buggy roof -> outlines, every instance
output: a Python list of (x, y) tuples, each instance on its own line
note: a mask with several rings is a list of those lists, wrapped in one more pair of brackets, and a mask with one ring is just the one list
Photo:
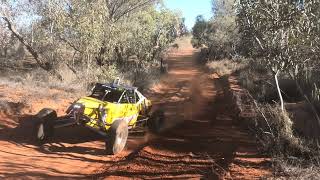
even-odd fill
[(138, 89), (137, 87), (129, 86), (120, 85), (111, 83), (107, 84), (96, 83), (96, 87), (105, 87), (113, 89), (117, 89), (130, 90), (134, 90)]

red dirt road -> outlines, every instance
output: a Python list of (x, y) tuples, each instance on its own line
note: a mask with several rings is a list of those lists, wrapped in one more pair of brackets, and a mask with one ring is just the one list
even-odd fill
[[(66, 128), (58, 130), (54, 139), (41, 147), (34, 146), (30, 138), (32, 123), (29, 116), (20, 114), (34, 113), (39, 110), (41, 105), (58, 109), (60, 113), (68, 103), (73, 101), (71, 97), (60, 102), (50, 101), (50, 91), (48, 97), (30, 100), (29, 104), (38, 104), (26, 107), (17, 103), (24, 97), (32, 97), (32, 92), (18, 91), (14, 88), (0, 84), (0, 100), (8, 102), (6, 106), (0, 106), (0, 162), (0, 178), (17, 179), (77, 178), (110, 179), (164, 179), (168, 178), (177, 179), (257, 179), (270, 173), (268, 168), (269, 164), (268, 159), (258, 155), (255, 140), (244, 130), (236, 125), (230, 99), (225, 95), (228, 87), (217, 75), (205, 73), (203, 69), (194, 64), (197, 57), (197, 51), (187, 44), (169, 55), (169, 73), (163, 77), (160, 83), (152, 88), (148, 94), (157, 106), (166, 109), (166, 130), (160, 135), (137, 133), (131, 134), (125, 151), (115, 156), (105, 156), (103, 139), (88, 130), (79, 127), (73, 128)], [(10, 111), (2, 109), (5, 107), (10, 108)], [(61, 103), (64, 107), (57, 106)]]

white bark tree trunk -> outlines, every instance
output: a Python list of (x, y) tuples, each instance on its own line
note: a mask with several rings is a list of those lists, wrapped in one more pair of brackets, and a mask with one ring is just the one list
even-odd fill
[(284, 103), (283, 98), (279, 84), (278, 77), (278, 76), (280, 72), (279, 70), (278, 70), (275, 75), (275, 79), (278, 92), (280, 100), (281, 105), (281, 109), (284, 113), (285, 108), (284, 110)]

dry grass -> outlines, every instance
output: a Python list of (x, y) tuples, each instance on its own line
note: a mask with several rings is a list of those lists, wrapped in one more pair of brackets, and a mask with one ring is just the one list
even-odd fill
[(319, 164), (307, 165), (301, 165), (304, 164), (297, 159), (293, 158), (290, 159), (278, 158), (276, 159), (275, 159), (273, 164), (275, 169), (274, 173), (274, 177), (270, 178), (271, 179), (277, 178), (278, 179), (294, 179), (299, 180), (316, 179), (320, 179), (320, 169)]
[(279, 105), (272, 105), (267, 104), (263, 105), (258, 105), (261, 107), (257, 107), (260, 114), (257, 118), (256, 128), (254, 129), (259, 130), (256, 133), (261, 145), (264, 151), (270, 153), (274, 156), (282, 155), (297, 156), (301, 156), (305, 154), (310, 152), (308, 148), (304, 145), (302, 140), (295, 136), (293, 128), (293, 123), (289, 115), (286, 111), (282, 111)]
[(293, 123), (288, 112), (284, 111), (276, 104), (272, 105), (268, 104), (257, 104), (258, 115), (255, 123), (244, 121), (250, 127), (251, 131), (256, 137), (260, 145), (259, 147), (262, 153), (268, 154), (272, 157), (273, 165), (273, 176), (269, 179), (319, 179), (320, 175), (320, 147), (318, 141), (314, 141), (309, 139), (304, 139), (296, 135), (293, 128)]
[[(98, 82), (103, 83), (107, 83), (111, 82), (118, 77), (122, 78), (121, 83), (129, 85), (136, 85), (140, 90), (147, 89), (149, 86), (157, 81), (161, 75), (160, 68), (157, 64), (148, 64), (140, 68), (134, 65), (124, 67), (122, 73), (119, 67), (110, 66), (103, 68), (97, 68), (92, 65), (91, 70), (87, 71), (85, 68), (78, 67), (76, 74), (66, 66), (61, 66), (57, 69), (63, 80), (61, 81), (49, 75), (48, 72), (38, 68), (34, 68), (28, 71), (22, 71), (12, 72), (8, 71), (4, 76), (0, 76), (0, 86), (4, 86), (8, 91), (0, 93), (0, 99), (9, 102), (19, 103), (22, 102), (25, 106), (30, 106), (32, 111), (38, 111), (40, 107), (46, 107), (46, 105), (41, 104), (42, 100), (52, 102), (52, 108), (56, 109), (58, 104), (67, 100), (75, 101), (78, 98), (89, 94), (94, 84)], [(0, 103), (0, 110), (2, 106)], [(85, 69), (82, 71), (79, 69)]]
[(240, 70), (247, 66), (247, 65), (246, 61), (238, 61), (226, 59), (224, 59), (222, 60), (214, 61), (210, 61), (206, 63), (206, 67), (211, 71), (214, 73), (216, 73), (220, 76), (230, 75), (231, 74)]
[(112, 66), (104, 69), (100, 68), (100, 69), (93, 66), (88, 70), (80, 70), (86, 68), (80, 67), (78, 68), (76, 73), (71, 70), (66, 65), (62, 65), (57, 68), (58, 73), (62, 76), (63, 80), (59, 80), (55, 77), (52, 76), (45, 71), (39, 68), (34, 68), (30, 70), (26, 71), (20, 71), (12, 72), (8, 71), (5, 75), (0, 78), (0, 83), (12, 86), (22, 86), (26, 88), (35, 89), (56, 89), (63, 90), (67, 92), (79, 93), (83, 94), (92, 88), (92, 84), (99, 82), (104, 83), (108, 82), (112, 82), (114, 78), (118, 77), (122, 77), (120, 73)]
[[(35, 99), (37, 97), (54, 99), (72, 97), (76, 98), (87, 93), (87, 91), (83, 84), (79, 82), (80, 81), (76, 79), (70, 80), (60, 81), (53, 77), (48, 75), (48, 73), (40, 69), (36, 69), (31, 72), (21, 72), (0, 78), (0, 85), (6, 86), (19, 92), (21, 91), (25, 91), (29, 93), (34, 95)], [(51, 93), (47, 93), (52, 90), (57, 90), (62, 95), (54, 95)], [(18, 92), (12, 92), (13, 95)], [(6, 96), (10, 96), (7, 93)], [(27, 98), (29, 97), (24, 97)]]

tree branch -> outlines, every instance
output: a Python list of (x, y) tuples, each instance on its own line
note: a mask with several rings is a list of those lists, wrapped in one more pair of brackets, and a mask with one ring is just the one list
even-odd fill
[(82, 51), (69, 41), (63, 37), (59, 35), (59, 39), (66, 43), (76, 51), (80, 53), (82, 53)]
[(7, 26), (8, 28), (11, 32), (20, 42), (21, 43), (25, 46), (29, 53), (32, 55), (39, 67), (46, 71), (55, 76), (60, 80), (62, 80), (62, 77), (58, 72), (51, 68), (50, 64), (42, 59), (39, 55), (25, 39), (17, 32), (15, 28), (12, 24), (8, 17), (4, 16), (0, 17), (7, 23)]
[[(125, 11), (120, 12), (118, 15), (117, 14), (115, 18), (114, 16), (114, 22), (115, 22), (119, 21), (122, 17), (128, 13), (129, 13), (139, 8), (141, 8), (147, 5), (148, 4), (149, 4), (156, 1), (157, 0), (147, 0), (145, 1), (140, 3), (136, 3), (138, 4), (132, 6), (130, 5), (129, 4), (129, 8), (124, 10)], [(119, 7), (116, 8), (119, 9), (120, 9), (121, 6), (125, 6), (123, 5), (127, 3), (121, 3)], [(113, 13), (116, 14), (116, 12)]]

